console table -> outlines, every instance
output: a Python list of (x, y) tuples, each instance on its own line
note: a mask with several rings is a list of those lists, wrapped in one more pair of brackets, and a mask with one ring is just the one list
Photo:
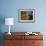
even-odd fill
[(25, 35), (26, 32), (11, 32), (11, 35), (8, 35), (6, 31), (4, 34), (4, 46), (43, 46), (43, 35), (39, 32), (34, 32), (32, 33), (37, 33), (39, 35)]

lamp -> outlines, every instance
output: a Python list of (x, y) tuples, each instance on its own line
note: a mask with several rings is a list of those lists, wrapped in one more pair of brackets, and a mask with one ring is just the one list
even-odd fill
[(12, 18), (5, 18), (5, 25), (9, 25), (9, 30), (8, 34), (11, 35), (10, 30), (10, 25), (14, 25), (14, 19)]

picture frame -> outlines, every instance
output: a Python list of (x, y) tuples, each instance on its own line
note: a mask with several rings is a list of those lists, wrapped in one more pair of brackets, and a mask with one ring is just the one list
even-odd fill
[(24, 23), (34, 23), (35, 21), (35, 9), (18, 9), (18, 21)]

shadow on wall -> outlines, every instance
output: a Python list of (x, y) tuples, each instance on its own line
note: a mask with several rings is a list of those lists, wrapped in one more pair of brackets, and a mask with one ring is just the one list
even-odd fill
[(5, 23), (5, 17), (4, 16), (0, 16), (0, 34), (2, 31), (2, 25), (6, 24)]
[(3, 43), (4, 39), (3, 34), (5, 33), (0, 33), (0, 46), (4, 46)]
[(5, 21), (5, 17), (4, 16), (0, 16), (0, 46), (3, 46), (3, 35), (4, 33), (2, 31), (2, 25), (4, 25)]

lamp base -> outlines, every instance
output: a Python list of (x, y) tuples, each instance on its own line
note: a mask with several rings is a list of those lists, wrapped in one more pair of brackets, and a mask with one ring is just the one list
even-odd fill
[(12, 33), (8, 32), (9, 35), (12, 35), (10, 34)]

